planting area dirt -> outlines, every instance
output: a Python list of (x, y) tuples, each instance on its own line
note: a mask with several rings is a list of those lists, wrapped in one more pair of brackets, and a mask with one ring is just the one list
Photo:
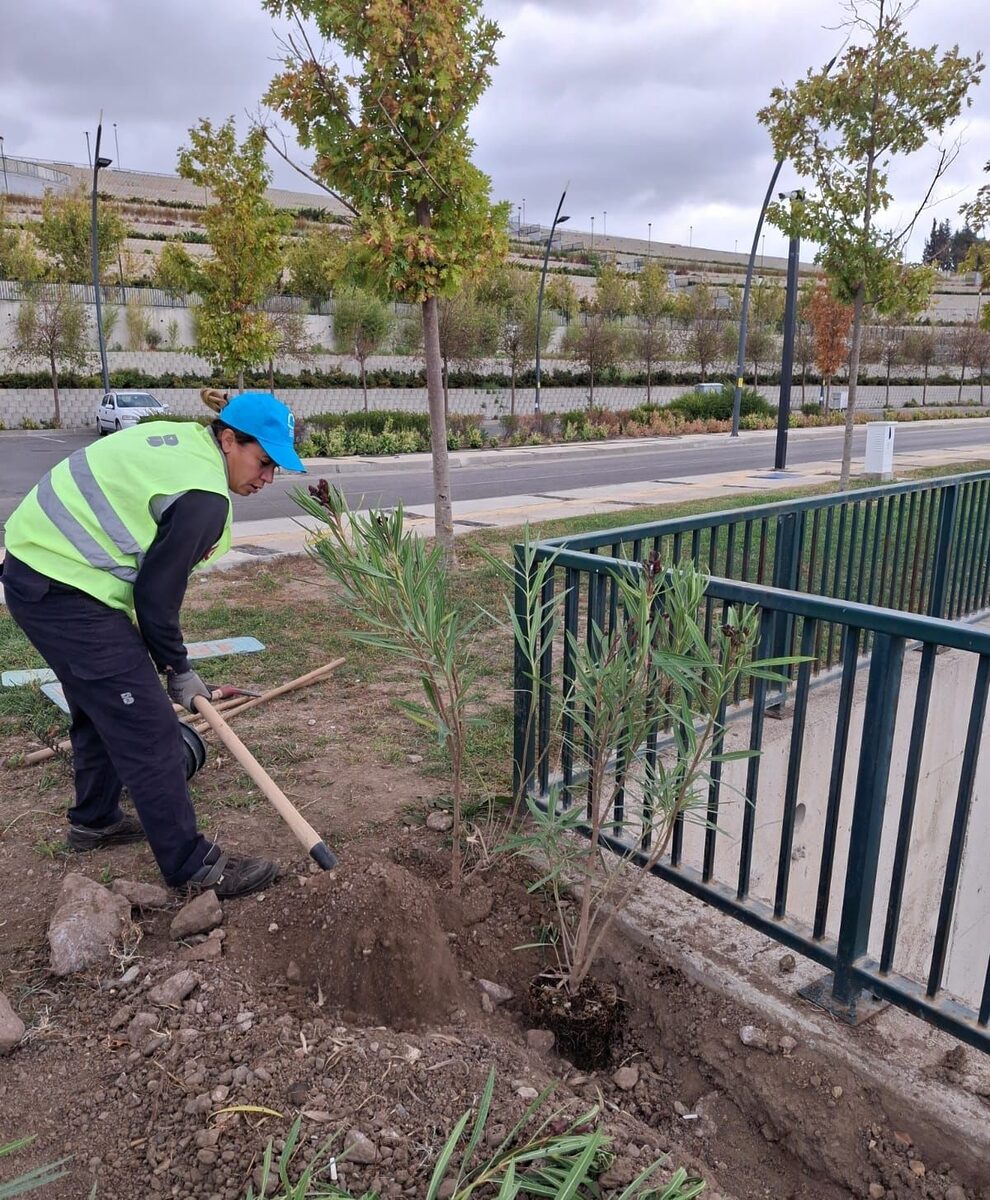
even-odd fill
[[(468, 842), (468, 873), (459, 894), (450, 887), (448, 834), (423, 822), (440, 805), (446, 783), (426, 736), (394, 715), (392, 699), (411, 694), (402, 675), (325, 634), (340, 621), (312, 591), (313, 567), (293, 564), (292, 576), (262, 587), (246, 572), (223, 581), (226, 603), (238, 594), (277, 620), (291, 588), (309, 604), (310, 634), (299, 634), (291, 661), (238, 660), (223, 670), (243, 683), (291, 677), (342, 651), (352, 657), (335, 681), (244, 716), (237, 731), (341, 856), (337, 871), (321, 875), (211, 739), (211, 759), (192, 786), (204, 824), (232, 851), (273, 854), (284, 868), (279, 882), (257, 896), (225, 903), (218, 929), (176, 938), (170, 928), (182, 898), (135, 909), (115, 959), (61, 978), (51, 973), (46, 932), (66, 875), (77, 872), (102, 885), (160, 882), (146, 846), (69, 857), (62, 841), (70, 785), (67, 765), (0, 773), (0, 987), (27, 1028), (23, 1040), (0, 1063), (0, 1143), (35, 1133), (33, 1145), (0, 1163), (0, 1178), (69, 1155), (68, 1174), (40, 1194), (68, 1200), (139, 1197), (240, 1200), (257, 1181), (268, 1141), (279, 1154), (297, 1117), (302, 1127), (291, 1176), (328, 1141), (335, 1145), (338, 1185), (354, 1195), (424, 1197), (439, 1152), (456, 1120), (480, 1097), (490, 1068), (496, 1071), (495, 1095), (483, 1142), (493, 1149), (543, 1086), (558, 1082), (550, 1103), (579, 1114), (598, 1104), (615, 1153), (600, 1181), (603, 1195), (617, 1195), (654, 1157), (670, 1155), (659, 1180), (679, 1166), (707, 1182), (706, 1197), (725, 1200), (990, 1200), (990, 1170), (982, 1180), (964, 1153), (810, 1047), (616, 935), (598, 973), (621, 995), (621, 1022), (609, 1062), (589, 1071), (561, 1058), (527, 1006), (528, 983), (549, 963), (535, 943), (551, 918), (522, 861), (489, 853), (498, 836), (481, 825)], [(25, 733), (0, 736), (0, 757), (25, 749)]]

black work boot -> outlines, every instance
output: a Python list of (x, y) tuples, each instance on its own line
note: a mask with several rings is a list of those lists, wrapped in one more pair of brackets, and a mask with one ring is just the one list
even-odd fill
[(86, 852), (146, 840), (146, 834), (138, 819), (126, 814), (117, 821), (107, 826), (99, 828), (70, 823), (67, 841), (70, 848), (76, 852)]
[(274, 861), (261, 858), (231, 856), (213, 846), (202, 867), (179, 888), (192, 894), (212, 889), (220, 899), (229, 899), (249, 894), (266, 886), (277, 878), (278, 866)]

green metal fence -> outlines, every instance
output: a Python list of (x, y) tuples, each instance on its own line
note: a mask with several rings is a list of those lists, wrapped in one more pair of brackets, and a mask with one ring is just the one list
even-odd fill
[[(703, 830), (678, 823), (668, 856), (652, 869), (656, 874), (830, 969), (825, 998), (835, 1012), (854, 1020), (864, 988), (990, 1052), (990, 904), (981, 898), (990, 820), (976, 804), (990, 675), (990, 632), (962, 622), (990, 608), (990, 473), (980, 473), (550, 540), (536, 546), (535, 563), (552, 562), (542, 600), (559, 602), (564, 636), (541, 636), (539, 678), (530, 681), (517, 647), (515, 781), (542, 805), (571, 804), (582, 794), (587, 775), (574, 739), (558, 726), (573, 669), (575, 639), (609, 638), (620, 618), (615, 580), (655, 553), (668, 565), (688, 558), (711, 573), (703, 618), (709, 635), (728, 604), (753, 604), (760, 613), (760, 657), (787, 652), (804, 658), (785, 692), (758, 680), (729, 716), (737, 743), (757, 752), (731, 781), (716, 772)], [(604, 837), (612, 849), (642, 864), (648, 856), (642, 844), (619, 832)], [(956, 712), (937, 739), (929, 732), (933, 713)], [(664, 752), (662, 729), (639, 750), (642, 758)], [(768, 723), (765, 717), (786, 700), (785, 721)], [(794, 865), (797, 848), (808, 857), (797, 886)], [(524, 626), (529, 619), (519, 589), (516, 617)], [(924, 896), (937, 915), (921, 920)], [(733, 806), (733, 787), (744, 797)]]

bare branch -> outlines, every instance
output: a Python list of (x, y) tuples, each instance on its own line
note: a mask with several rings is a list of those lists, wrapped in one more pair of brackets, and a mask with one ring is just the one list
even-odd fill
[(277, 144), (271, 133), (267, 124), (259, 116), (255, 121), (256, 126), (261, 129), (268, 145), (291, 167), (310, 182), (333, 197), (354, 217), (360, 217), (358, 210), (339, 194), (316, 176), (303, 168), (290, 156), (286, 148), (286, 141), (284, 133), (278, 131), (283, 143), (281, 147)]

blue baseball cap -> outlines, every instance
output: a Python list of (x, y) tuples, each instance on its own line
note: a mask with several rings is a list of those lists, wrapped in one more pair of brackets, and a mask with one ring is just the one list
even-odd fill
[(226, 425), (257, 440), (267, 454), (280, 468), (305, 473), (306, 469), (294, 448), (294, 432), (295, 420), (291, 410), (270, 393), (258, 392), (243, 392), (231, 398), (218, 415), (220, 420)]

